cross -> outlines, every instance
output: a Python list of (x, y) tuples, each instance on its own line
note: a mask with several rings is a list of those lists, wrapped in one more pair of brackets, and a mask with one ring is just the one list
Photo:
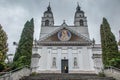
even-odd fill
[(65, 21), (67, 20), (63, 20), (64, 25), (66, 22)]

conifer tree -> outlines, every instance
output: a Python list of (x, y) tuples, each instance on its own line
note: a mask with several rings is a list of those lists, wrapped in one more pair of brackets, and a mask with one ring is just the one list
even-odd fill
[(118, 44), (120, 47), (120, 29), (119, 32), (119, 39)]
[(30, 65), (31, 61), (32, 50), (33, 42), (34, 27), (34, 21), (32, 18), (31, 20), (26, 22), (23, 29), (20, 40), (19, 39), (18, 48), (17, 49), (13, 60), (15, 64), (15, 67), (20, 67), (24, 65)]
[(4, 60), (5, 60), (8, 49), (7, 38), (8, 40), (8, 38), (5, 31), (3, 30), (1, 24), (0, 26), (0, 62), (4, 62)]
[(114, 64), (113, 64), (115, 60), (113, 59), (119, 59), (120, 57), (119, 58), (120, 53), (119, 55), (118, 51), (117, 40), (116, 42), (115, 37), (113, 33), (112, 34), (111, 29), (109, 23), (108, 23), (106, 18), (103, 18), (103, 21), (100, 28), (101, 39), (102, 49), (102, 55), (103, 63), (105, 67), (108, 66), (118, 66)]

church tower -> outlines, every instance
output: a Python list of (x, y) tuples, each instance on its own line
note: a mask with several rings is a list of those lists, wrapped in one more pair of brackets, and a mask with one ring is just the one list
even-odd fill
[(53, 29), (54, 31), (54, 18), (53, 13), (51, 8), (50, 3), (49, 4), (46, 11), (43, 13), (43, 16), (41, 20), (41, 25), (40, 38), (41, 38), (50, 33), (50, 31), (51, 33)]
[(46, 26), (44, 27), (49, 26), (54, 26), (54, 21), (53, 14), (51, 9), (50, 4), (49, 4), (46, 11), (44, 12), (44, 16), (42, 18), (42, 22), (41, 26), (43, 27)]
[(74, 26), (79, 27), (87, 27), (87, 20), (84, 14), (84, 11), (82, 11), (78, 3), (76, 10), (74, 18)]

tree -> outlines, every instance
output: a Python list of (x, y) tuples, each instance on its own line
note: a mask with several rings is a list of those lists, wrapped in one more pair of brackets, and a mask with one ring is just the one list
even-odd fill
[(119, 37), (118, 46), (120, 46), (120, 29), (119, 32)]
[(8, 39), (6, 32), (3, 30), (1, 24), (0, 26), (0, 72), (4, 70), (6, 66), (5, 63), (6, 56), (8, 49), (7, 39)]
[(8, 39), (6, 32), (2, 29), (2, 26), (0, 24), (0, 62), (4, 62), (5, 60), (8, 49), (7, 39)]
[[(120, 59), (119, 55), (120, 57), (120, 54), (118, 52), (117, 40), (116, 42), (114, 34), (111, 32), (111, 30), (110, 26), (106, 18), (103, 18), (103, 21), (100, 28), (101, 39), (102, 51), (102, 57), (103, 63), (105, 67), (108, 66), (118, 66), (114, 64), (111, 64), (114, 63), (113, 61)], [(112, 61), (112, 63), (110, 62)]]
[[(20, 67), (24, 65), (30, 65), (31, 61), (32, 50), (33, 42), (34, 27), (34, 21), (32, 18), (31, 20), (26, 22), (23, 29), (20, 40), (19, 39), (18, 48), (16, 50), (15, 55), (13, 60), (16, 67)], [(20, 66), (18, 66), (19, 63)]]

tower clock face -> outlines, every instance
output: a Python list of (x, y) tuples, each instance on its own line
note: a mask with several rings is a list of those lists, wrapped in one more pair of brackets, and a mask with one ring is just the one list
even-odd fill
[(71, 34), (68, 30), (64, 29), (58, 32), (58, 39), (62, 41), (66, 41), (70, 40), (71, 36)]

